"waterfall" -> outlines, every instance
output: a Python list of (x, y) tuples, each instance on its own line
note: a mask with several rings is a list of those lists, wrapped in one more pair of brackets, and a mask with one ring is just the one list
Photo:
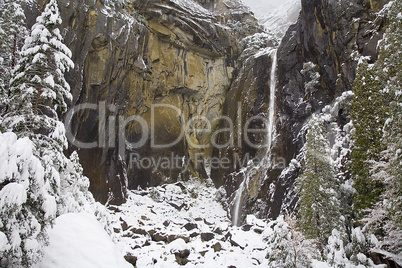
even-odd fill
[(276, 49), (273, 53), (271, 70), (270, 77), (270, 90), (269, 105), (268, 116), (267, 137), (267, 150), (268, 158), (270, 157), (272, 141), (274, 128), (275, 103), (276, 83), (276, 78), (277, 56), (277, 51)]
[[(265, 161), (270, 162), (271, 152), (271, 148), (273, 136), (274, 129), (275, 109), (276, 82), (277, 56), (277, 50), (274, 50), (272, 57), (272, 63), (270, 75), (270, 86), (269, 107), (268, 114), (267, 137), (267, 155)], [(243, 196), (247, 186), (248, 181), (251, 175), (250, 174), (252, 169), (241, 170), (243, 174), (243, 180), (235, 194), (233, 201), (232, 214), (232, 226), (238, 226), (242, 224), (242, 208)]]
[[(233, 226), (239, 226), (241, 223), (241, 216), (242, 205), (241, 207), (242, 201), (242, 196), (244, 191), (245, 185), (247, 178), (245, 177), (239, 187), (236, 193), (234, 200), (233, 208), (232, 223)], [(246, 173), (243, 174), (246, 175)]]

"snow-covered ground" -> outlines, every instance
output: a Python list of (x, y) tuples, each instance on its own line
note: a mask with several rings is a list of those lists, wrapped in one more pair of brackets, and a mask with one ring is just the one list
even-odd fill
[(124, 260), (122, 253), (112, 241), (110, 237), (105, 231), (102, 226), (92, 214), (86, 213), (69, 213), (60, 216), (56, 219), (54, 227), (49, 232), (49, 246), (45, 248), (43, 259), (35, 268), (97, 268), (130, 268), (132, 266)]
[[(49, 233), (49, 244), (45, 249), (42, 261), (33, 268), (92, 268), (165, 267), (169, 268), (180, 267), (215, 268), (222, 267), (239, 268), (262, 267), (287, 267), (295, 261), (299, 267), (330, 268), (329, 264), (313, 259), (319, 255), (312, 240), (306, 239), (295, 227), (294, 220), (282, 216), (270, 222), (248, 215), (245, 224), (240, 227), (233, 227), (224, 207), (225, 202), (222, 190), (216, 189), (209, 183), (201, 183), (199, 179), (142, 190), (131, 191), (127, 202), (120, 206), (109, 206), (113, 240), (106, 232), (103, 225), (90, 213), (68, 213), (58, 217)], [(366, 266), (356, 266), (345, 260), (346, 267), (358, 268)], [(372, 264), (366, 267), (384, 268), (383, 264), (376, 266)], [(0, 248), (2, 245), (2, 239), (0, 235)]]
[(221, 192), (212, 186), (208, 186), (195, 180), (190, 182), (181, 182), (174, 184), (161, 186), (145, 190), (132, 191), (127, 202), (122, 206), (113, 208), (113, 226), (118, 239), (118, 245), (123, 248), (127, 258), (140, 267), (180, 267), (180, 264), (186, 264), (186, 267), (227, 267), (234, 266), (238, 268), (255, 267), (267, 267), (267, 244), (264, 240), (263, 232), (268, 224), (253, 217), (248, 217), (249, 225), (241, 227), (230, 227), (231, 222), (225, 210), (220, 201), (223, 196)]
[(235, 267), (239, 268), (258, 267), (268, 267), (268, 261), (266, 257), (269, 249), (267, 241), (272, 233), (272, 226), (265, 221), (259, 220), (252, 216), (247, 216), (247, 224), (240, 227), (231, 227), (231, 221), (224, 206), (224, 193), (210, 183), (202, 183), (198, 180), (191, 181), (161, 186), (144, 190), (131, 191), (127, 202), (121, 206), (115, 207), (109, 207), (114, 240), (109, 236), (102, 226), (92, 214), (86, 213), (70, 213), (62, 215), (57, 218), (53, 227), (49, 232), (49, 245), (45, 248), (43, 258), (36, 268), (56, 267), (61, 268), (107, 268), (111, 267), (115, 268), (142, 267), (195, 267)]

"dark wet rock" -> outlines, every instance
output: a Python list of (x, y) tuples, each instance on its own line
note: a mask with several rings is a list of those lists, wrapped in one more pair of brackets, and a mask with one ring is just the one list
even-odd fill
[(223, 233), (220, 227), (215, 227), (213, 230), (214, 233), (220, 235), (224, 234)]
[(262, 234), (264, 230), (263, 228), (257, 227), (256, 226), (252, 228), (252, 232), (253, 231), (258, 234)]
[(232, 246), (238, 247), (242, 249), (243, 249), (248, 245), (237, 240), (233, 236), (230, 238), (230, 242)]
[(123, 232), (129, 229), (129, 227), (126, 221), (124, 220), (120, 217), (121, 227)]
[(181, 188), (179, 189), (181, 189), (183, 193), (187, 193), (188, 191), (188, 189), (184, 186), (182, 182), (178, 182), (174, 184), (179, 187)]
[(161, 233), (155, 230), (149, 230), (148, 232), (151, 237), (153, 241), (158, 242), (168, 242), (168, 238), (170, 236), (164, 233)]
[(244, 224), (241, 228), (241, 230), (246, 231), (250, 231), (253, 226), (254, 225), (247, 224), (245, 226)]
[(370, 257), (376, 265), (377, 264), (384, 264), (388, 267), (393, 268), (401, 268), (402, 266), (402, 257), (390, 253), (382, 250), (372, 250), (370, 253)]
[(210, 226), (214, 224), (214, 223), (206, 219), (204, 219), (204, 223)]
[(190, 234), (190, 238), (192, 238), (196, 237), (200, 235), (198, 232), (194, 232)]
[(146, 240), (142, 246), (143, 247), (150, 246), (150, 241), (148, 240)]
[(183, 201), (179, 202), (181, 201), (177, 202), (166, 202), (170, 205), (176, 209), (180, 211), (187, 206), (186, 205)]
[(143, 215), (142, 217), (141, 215), (141, 219), (144, 221), (149, 221), (149, 218), (148, 217)]
[(186, 249), (182, 250), (180, 250), (176, 252), (174, 252), (175, 255), (180, 257), (181, 258), (187, 258), (190, 254), (190, 250)]
[(141, 235), (145, 236), (149, 236), (149, 234), (146, 230), (139, 228), (134, 227), (130, 229), (130, 233), (131, 231), (132, 233)]
[(226, 241), (230, 239), (232, 236), (233, 235), (229, 232), (227, 232), (224, 237), (223, 239)]
[(205, 254), (210, 250), (202, 250), (204, 251), (200, 251), (199, 254), (203, 257), (205, 257)]
[(133, 267), (136, 267), (137, 257), (131, 254), (132, 253), (127, 253), (124, 257), (127, 262), (133, 265)]
[(214, 250), (214, 252), (218, 252), (222, 250), (222, 247), (220, 243), (219, 242), (215, 243), (212, 247)]
[(201, 233), (201, 240), (204, 241), (209, 241), (215, 238), (215, 234), (214, 233), (206, 232), (205, 233)]
[(114, 212), (117, 213), (121, 212), (120, 208), (117, 206), (115, 206), (111, 205), (107, 207), (109, 210)]
[(188, 231), (190, 231), (194, 229), (197, 229), (198, 227), (199, 226), (195, 223), (187, 223), (182, 227), (184, 228)]
[(183, 235), (179, 235), (173, 234), (175, 235), (169, 235), (167, 238), (167, 242), (169, 243), (177, 239), (181, 239), (184, 240), (185, 243), (188, 243), (190, 241), (190, 237), (188, 236)]
[(182, 249), (178, 248), (180, 249), (175, 249), (171, 251), (175, 256), (176, 260), (176, 262), (180, 265), (185, 265), (190, 261), (187, 259), (190, 254), (190, 250), (185, 248), (186, 249)]

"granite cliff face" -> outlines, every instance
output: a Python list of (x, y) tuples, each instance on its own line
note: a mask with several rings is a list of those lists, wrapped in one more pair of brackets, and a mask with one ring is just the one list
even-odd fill
[[(297, 167), (293, 168), (291, 161), (299, 156), (303, 143), (301, 129), (312, 113), (320, 110), (343, 92), (351, 89), (355, 74), (356, 65), (354, 53), (376, 57), (376, 48), (383, 22), (375, 19), (374, 13), (387, 1), (360, 1), (302, 0), (302, 10), (296, 24), (290, 27), (280, 44), (277, 53), (277, 73), (272, 74), (274, 48), (278, 46), (277, 39), (261, 36), (262, 43), (250, 55), (250, 43), (240, 41), (245, 37), (262, 32), (262, 28), (248, 9), (235, 0), (128, 0), (124, 1), (92, 0), (58, 0), (63, 22), (65, 42), (73, 52), (74, 70), (67, 75), (74, 97), (67, 123), (71, 130), (71, 148), (78, 150), (85, 173), (91, 180), (91, 190), (97, 200), (114, 204), (124, 203), (127, 188), (154, 186), (192, 177), (203, 179), (210, 177), (217, 187), (224, 186), (230, 202), (238, 200), (244, 213), (255, 213), (262, 217), (277, 217), (281, 211), (294, 206), (292, 187), (299, 171)], [(267, 133), (244, 133), (245, 125), (250, 118), (258, 118), (247, 123), (250, 129), (267, 129), (267, 121), (257, 119), (267, 118), (272, 97), (271, 90), (275, 89), (274, 131), (270, 148), (266, 148)], [(37, 6), (27, 7), (29, 23), (33, 23), (43, 2), (39, 1)], [(229, 167), (213, 167), (210, 161), (214, 159), (228, 159)], [(236, 198), (236, 191), (243, 181), (248, 181), (242, 194)], [(176, 165), (162, 166), (159, 159), (168, 159)], [(175, 143), (170, 147), (156, 146), (170, 143)], [(320, 76), (316, 82), (312, 81), (316, 73)], [(339, 111), (340, 122), (345, 116)], [(273, 89), (271, 81), (274, 76), (275, 81)], [(259, 163), (246, 162), (258, 159)]]
[[(248, 35), (262, 30), (248, 8), (236, 1), (201, 1), (197, 2), (181, 0), (125, 1), (99, 1), (79, 0), (75, 1), (59, 0), (59, 7), (63, 21), (65, 42), (72, 51), (75, 69), (67, 75), (74, 97), (71, 113), (67, 115), (68, 125), (71, 129), (70, 141), (73, 149), (77, 149), (86, 174), (91, 180), (90, 189), (98, 201), (118, 204), (125, 201), (125, 189), (152, 186), (187, 178), (191, 176), (206, 180), (208, 176), (203, 163), (212, 156), (211, 137), (219, 122), (214, 119), (220, 116), (241, 50), (240, 40)], [(27, 7), (33, 19), (43, 4), (38, 1), (38, 6)], [(155, 163), (161, 159), (173, 159), (175, 164), (163, 167)], [(209, 131), (192, 131), (208, 127)], [(154, 145), (164, 145), (174, 143), (167, 147)]]
[[(375, 15), (387, 1), (324, 1), (308, 0), (302, 2), (302, 10), (298, 22), (289, 29), (278, 50), (278, 106), (277, 137), (273, 151), (277, 155), (285, 158), (286, 163), (290, 163), (292, 158), (297, 159), (304, 141), (301, 129), (306, 121), (312, 113), (319, 112), (322, 108), (331, 103), (344, 92), (352, 89), (359, 55), (368, 56), (374, 61), (377, 56), (377, 43), (382, 38), (381, 30), (385, 23)], [(292, 172), (282, 172), (276, 182), (274, 200), (280, 204), (277, 200), (281, 200), (281, 211), (278, 206), (273, 206), (271, 214), (275, 216), (294, 207), (294, 198), (292, 193), (294, 181), (299, 172), (299, 167)], [(342, 127), (348, 120), (348, 113), (340, 108), (338, 114), (338, 125)], [(311, 86), (314, 74), (310, 72), (319, 74), (318, 83)], [(312, 71), (309, 66), (315, 66)], [(293, 169), (292, 165), (286, 171)]]
[[(357, 55), (370, 56), (373, 61), (377, 56), (376, 46), (381, 37), (381, 32), (384, 22), (375, 15), (387, 1), (345, 1), (303, 0), (301, 12), (297, 23), (291, 26), (282, 40), (277, 53), (278, 63), (277, 68), (275, 122), (275, 129), (269, 162), (256, 167), (250, 167), (244, 171), (232, 174), (224, 174), (227, 192), (232, 193), (239, 186), (242, 181), (247, 181), (247, 186), (241, 195), (241, 204), (244, 216), (248, 213), (253, 213), (263, 217), (269, 217), (276, 218), (280, 213), (293, 210), (296, 200), (293, 190), (295, 179), (300, 172), (300, 164), (303, 160), (301, 150), (304, 143), (304, 134), (303, 127), (311, 115), (331, 103), (344, 92), (352, 89), (357, 64), (356, 59)], [(346, 124), (348, 114), (339, 108), (338, 117), (338, 125)], [(237, 194), (233, 194), (232, 199), (234, 204)]]

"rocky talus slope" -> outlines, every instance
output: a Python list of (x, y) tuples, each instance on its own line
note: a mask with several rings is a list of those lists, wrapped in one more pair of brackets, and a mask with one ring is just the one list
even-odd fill
[(274, 233), (274, 225), (257, 219), (252, 216), (248, 216), (248, 223), (240, 227), (231, 227), (231, 222), (224, 207), (222, 206), (224, 195), (214, 187), (211, 181), (209, 186), (198, 181), (181, 182), (138, 191), (133, 191), (129, 193), (127, 202), (123, 206), (110, 207), (112, 215), (115, 234), (119, 244), (126, 253), (125, 260), (138, 267), (180, 267), (184, 265), (188, 267), (268, 267), (269, 258), (267, 256), (270, 250), (268, 241)]

